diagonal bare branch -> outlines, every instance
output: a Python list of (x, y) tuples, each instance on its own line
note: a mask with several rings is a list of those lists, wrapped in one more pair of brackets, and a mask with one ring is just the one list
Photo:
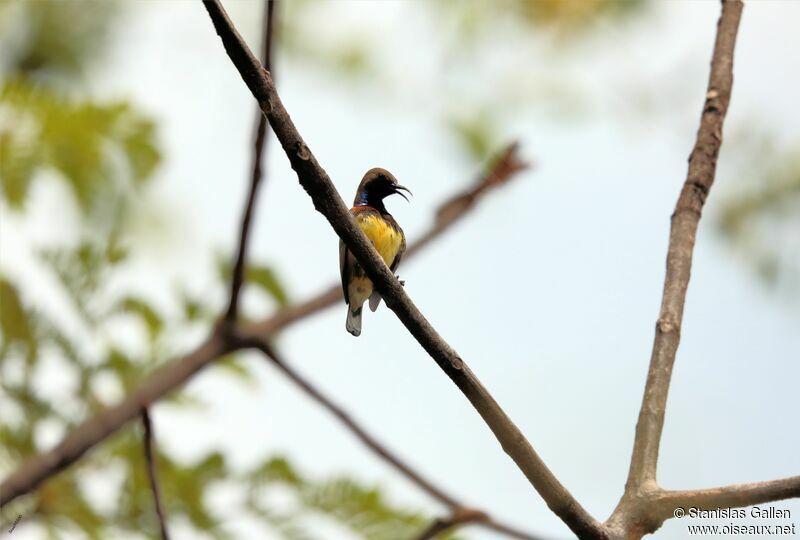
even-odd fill
[(451, 514), (448, 518), (435, 521), (441, 529), (431, 529), (434, 535), (454, 527), (468, 523), (478, 523), (510, 537), (525, 540), (537, 540), (537, 537), (510, 527), (494, 520), (483, 511), (470, 508), (434, 484), (379, 441), (357, 422), (340, 406), (333, 401), (286, 362), (282, 355), (278, 354), (266, 339), (254, 337), (231, 336), (236, 346), (257, 349), (288, 378), (314, 400), (330, 412), (366, 446), (430, 496), (444, 505), (450, 510)]
[(555, 513), (579, 536), (604, 537), (603, 528), (574, 498), (547, 467), (521, 432), (456, 352), (441, 337), (408, 297), (399, 281), (385, 264), (352, 217), (327, 174), (317, 161), (297, 130), (282, 103), (269, 73), (263, 69), (238, 33), (218, 0), (204, 0), (204, 4), (227, 53), (244, 81), (259, 103), (298, 176), (299, 182), (312, 199), (316, 209), (322, 213), (362, 266), (389, 308), (394, 312), (409, 331), (473, 405), (493, 432), (506, 453), (510, 456)]
[[(231, 321), (235, 320), (237, 316), (239, 298), (244, 279), (248, 238), (257, 194), (263, 177), (262, 165), (266, 151), (266, 119), (259, 107), (256, 114), (251, 182), (240, 229), (238, 251), (232, 272), (230, 302), (224, 319)], [(266, 0), (264, 10), (264, 18), (263, 22), (264, 32), (262, 56), (262, 63), (272, 72), (272, 47), (275, 23), (275, 7), (278, 0)]]
[(166, 521), (166, 514), (163, 508), (157, 473), (157, 463), (155, 443), (155, 436), (153, 431), (152, 424), (147, 406), (142, 409), (142, 419), (144, 430), (144, 448), (147, 465), (147, 471), (153, 497), (155, 510), (159, 525), (162, 540), (169, 540), (169, 536)]
[(673, 214), (668, 249), (666, 274), (662, 300), (644, 396), (639, 416), (627, 485), (627, 490), (635, 490), (648, 483), (655, 483), (657, 461), (671, 376), (679, 341), (684, 307), (689, 280), (697, 229), (704, 204), (714, 181), (717, 159), (722, 141), (722, 130), (730, 99), (733, 80), (733, 55), (743, 4), (738, 0), (724, 0), (722, 5), (705, 102), (695, 145), (690, 155), (688, 173)]

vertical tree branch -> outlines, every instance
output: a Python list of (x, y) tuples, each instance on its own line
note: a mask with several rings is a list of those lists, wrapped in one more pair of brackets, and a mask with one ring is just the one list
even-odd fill
[(147, 465), (147, 470), (153, 498), (155, 510), (158, 519), (162, 540), (169, 540), (169, 536), (166, 521), (166, 515), (163, 509), (157, 473), (157, 462), (155, 444), (155, 437), (153, 431), (152, 424), (147, 407), (142, 408), (142, 421), (144, 429), (144, 449)]
[[(246, 256), (247, 246), (252, 217), (258, 190), (263, 176), (262, 169), (262, 163), (266, 154), (266, 119), (261, 109), (257, 107), (254, 137), (254, 147), (250, 188), (242, 220), (239, 238), (238, 252), (232, 272), (230, 302), (225, 317), (226, 321), (234, 321), (237, 316), (239, 295), (245, 278)], [(265, 0), (263, 20), (264, 35), (263, 40), (262, 61), (266, 69), (272, 71), (272, 48), (274, 29), (275, 7), (278, 0)]]
[(733, 80), (733, 56), (743, 4), (740, 0), (723, 0), (711, 65), (709, 80), (695, 145), (690, 155), (687, 176), (672, 216), (663, 295), (645, 390), (636, 430), (634, 446), (626, 489), (634, 490), (656, 481), (656, 468), (670, 381), (679, 341), (684, 307), (689, 280), (697, 229), (704, 204), (714, 181), (718, 156), (722, 141), (722, 130), (730, 99)]

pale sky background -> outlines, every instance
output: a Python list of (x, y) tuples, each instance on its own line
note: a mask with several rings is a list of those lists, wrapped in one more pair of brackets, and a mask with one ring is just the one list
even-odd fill
[[(557, 51), (544, 40), (509, 28), (500, 41), (475, 53), (474, 63), (445, 61), (453, 30), (446, 22), (435, 28), (418, 2), (331, 2), (320, 5), (306, 25), (320, 42), (349, 34), (379, 41), (384, 74), (379, 84), (344, 82), (277, 53), (278, 90), (297, 127), (348, 203), (365, 170), (384, 166), (415, 193), (410, 205), (393, 199), (387, 204), (411, 240), (427, 227), (436, 205), (475, 176), (443, 130), (441, 119), (465, 96), (510, 95), (501, 119), (508, 140), (516, 138), (536, 168), (483, 200), (474, 213), (399, 271), (411, 298), (490, 390), (561, 481), (598, 520), (606, 519), (622, 495), (661, 295), (670, 215), (682, 183), (701, 111), (719, 3), (662, 1), (629, 22), (605, 24), (598, 37)], [(175, 311), (170, 290), (179, 282), (200, 295), (213, 288), (212, 249), (233, 245), (249, 173), (254, 102), (226, 55), (199, 1), (131, 2), (117, 31), (115, 47), (91, 84), (96, 98), (128, 98), (158, 120), (165, 159), (138, 223), (142, 261), (119, 285), (145, 292), (167, 311)], [(738, 180), (735, 162), (761, 156), (733, 155), (745, 147), (723, 145), (717, 179), (700, 229), (661, 450), (659, 480), (665, 488), (699, 488), (799, 475), (800, 319), (795, 300), (768, 292), (715, 233), (711, 218), (721, 198)], [(289, 360), (391, 448), (448, 491), (518, 527), (552, 538), (572, 537), (508, 457), (468, 402), (386, 308), (365, 315), (363, 336), (355, 340), (344, 330), (345, 308), (342, 304), (285, 331), (277, 342)], [(186, 460), (222, 448), (234, 466), (247, 467), (269, 453), (287, 453), (302, 472), (318, 478), (343, 473), (385, 486), (394, 500), (443, 513), (443, 509), (361, 446), (345, 429), (262, 360), (249, 358), (261, 384), (250, 390), (213, 368), (194, 378), (188, 389), (208, 404), (201, 414), (158, 405), (153, 412), (161, 444)], [(782, 142), (800, 142), (798, 1), (750, 1), (745, 9), (736, 53), (734, 90), (725, 136), (766, 128)], [(338, 279), (337, 238), (301, 188), (273, 138), (250, 249), (254, 261), (273, 263), (294, 299), (303, 299)], [(68, 225), (72, 217), (41, 192), (34, 227), (3, 227), (4, 252), (12, 254)], [(263, 528), (242, 517), (228, 489), (213, 493), (214, 508), (237, 538), (263, 538)], [(261, 15), (256, 2), (225, 2), (240, 31), (256, 47)], [(565, 84), (563, 109), (549, 112), (528, 97), (555, 80)], [(685, 538), (687, 520), (671, 520), (655, 535), (659, 538)], [(792, 519), (768, 524), (800, 523), (800, 501), (774, 502), (773, 506), (792, 511)], [(474, 526), (465, 530), (470, 539), (500, 538)], [(37, 530), (20, 527), (14, 539), (40, 539)], [(56, 372), (42, 378), (55, 391), (64, 384)], [(201, 336), (175, 336), (188, 350)], [(247, 299), (252, 311), (267, 316), (263, 303)], [(100, 483), (94, 488), (97, 499), (114, 489)], [(174, 538), (194, 538), (177, 522)], [(209, 293), (221, 304), (224, 290)], [(338, 529), (330, 538), (351, 538)]]

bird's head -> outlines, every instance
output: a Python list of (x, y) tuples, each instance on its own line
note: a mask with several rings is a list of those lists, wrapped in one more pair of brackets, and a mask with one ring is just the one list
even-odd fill
[(364, 204), (377, 207), (382, 206), (382, 200), (386, 197), (393, 194), (398, 194), (409, 201), (403, 191), (412, 194), (406, 187), (399, 185), (395, 177), (387, 170), (380, 168), (374, 168), (367, 171), (359, 185), (355, 199), (355, 205)]

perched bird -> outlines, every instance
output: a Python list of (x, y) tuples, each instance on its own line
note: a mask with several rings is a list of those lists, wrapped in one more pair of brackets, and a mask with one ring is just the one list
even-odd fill
[[(407, 245), (403, 231), (386, 209), (383, 199), (391, 194), (399, 194), (408, 201), (408, 198), (400, 191), (412, 192), (399, 184), (392, 174), (381, 168), (373, 168), (366, 173), (359, 185), (351, 211), (361, 229), (370, 240), (386, 264), (394, 272), (397, 268)], [(361, 332), (362, 312), (363, 303), (368, 299), (370, 308), (373, 313), (377, 308), (381, 299), (378, 293), (373, 290), (373, 284), (355, 258), (340, 239), (340, 268), (345, 301), (348, 305), (346, 328), (352, 335), (359, 336)]]

